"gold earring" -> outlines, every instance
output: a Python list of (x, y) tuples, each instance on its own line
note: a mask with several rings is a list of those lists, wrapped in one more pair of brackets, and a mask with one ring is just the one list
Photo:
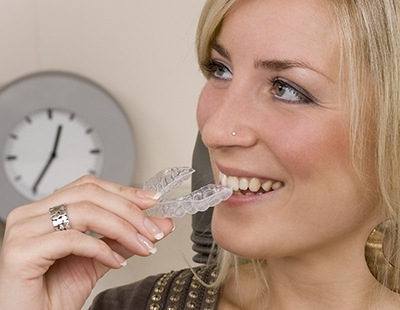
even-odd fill
[[(400, 269), (392, 263), (398, 254), (399, 240), (397, 233), (398, 231), (396, 223), (392, 220), (387, 220), (375, 227), (368, 237), (365, 247), (365, 258), (370, 271), (377, 281), (392, 291), (400, 294)], [(395, 236), (392, 235), (395, 231)]]

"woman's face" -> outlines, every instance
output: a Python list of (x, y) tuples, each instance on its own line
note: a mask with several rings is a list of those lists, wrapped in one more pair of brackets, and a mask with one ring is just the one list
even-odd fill
[(203, 140), (209, 149), (216, 178), (222, 183), (226, 182), (236, 190), (231, 198), (215, 208), (212, 226), (214, 238), (224, 248), (245, 257), (265, 258), (305, 254), (316, 250), (321, 251), (357, 240), (362, 246), (371, 228), (376, 224), (375, 201), (367, 196), (350, 163), (349, 146), (349, 113), (345, 101), (339, 98), (339, 58), (338, 43), (332, 15), (327, 4), (318, 0), (276, 0), (260, 1), (246, 0), (240, 2), (224, 21), (221, 31), (212, 46), (211, 62), (203, 65), (211, 74), (200, 96), (197, 117)]

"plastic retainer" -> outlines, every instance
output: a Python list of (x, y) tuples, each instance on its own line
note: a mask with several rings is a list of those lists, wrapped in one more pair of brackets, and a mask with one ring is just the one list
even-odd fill
[(229, 198), (232, 194), (232, 189), (221, 185), (209, 184), (186, 195), (167, 200), (162, 199), (164, 196), (175, 188), (182, 184), (183, 181), (188, 179), (194, 171), (194, 169), (186, 167), (175, 167), (162, 170), (144, 184), (145, 189), (155, 190), (161, 193), (160, 201), (152, 208), (145, 210), (145, 213), (150, 216), (163, 218), (167, 217), (176, 218), (182, 217), (187, 214), (194, 214), (198, 212), (207, 210), (208, 208), (212, 207)]

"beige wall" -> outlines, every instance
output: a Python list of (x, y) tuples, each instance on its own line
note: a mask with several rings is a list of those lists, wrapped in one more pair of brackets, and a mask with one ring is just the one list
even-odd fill
[(197, 67), (194, 50), (194, 35), (198, 16), (204, 1), (199, 0), (0, 0), (0, 86), (19, 76), (39, 70), (58, 69), (70, 71), (81, 74), (101, 84), (121, 103), (132, 123), (138, 147), (137, 160), (137, 170), (132, 184), (140, 185), (154, 173), (167, 166), (189, 164), (196, 131), (195, 112), (198, 95), (203, 83), (203, 79)]
[[(197, 130), (195, 115), (197, 99), (203, 83), (203, 79), (197, 68), (194, 51), (194, 34), (198, 17), (204, 0), (0, 0), (0, 86), (5, 84), (22, 75), (40, 70), (54, 69), (71, 71), (86, 76), (103, 86), (121, 103), (132, 123), (138, 149), (136, 173), (132, 183), (139, 186), (155, 172), (167, 166), (180, 165), (190, 165), (192, 150)], [(186, 266), (185, 259), (191, 260), (190, 240), (190, 217), (177, 221), (177, 230), (171, 238), (161, 242), (159, 252), (149, 259), (133, 258), (124, 270), (108, 274), (101, 282), (96, 291), (140, 278), (144, 275)]]

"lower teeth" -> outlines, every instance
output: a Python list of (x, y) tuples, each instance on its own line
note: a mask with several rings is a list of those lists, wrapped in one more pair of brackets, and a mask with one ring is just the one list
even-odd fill
[(234, 191), (234, 194), (239, 195), (261, 195), (266, 193), (266, 192), (261, 190), (257, 192), (253, 192), (248, 190), (240, 190), (238, 191)]

